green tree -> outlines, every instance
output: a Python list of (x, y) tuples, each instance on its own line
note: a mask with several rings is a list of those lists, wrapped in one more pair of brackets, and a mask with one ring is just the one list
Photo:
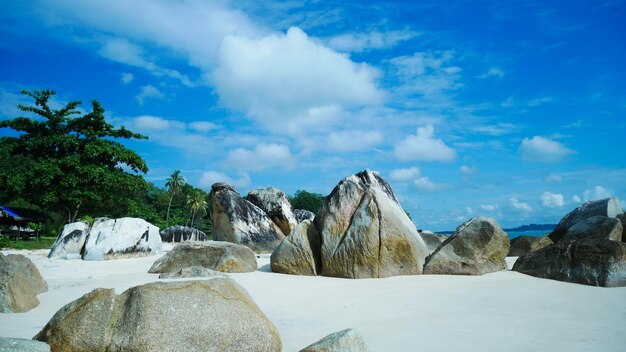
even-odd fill
[(11, 128), (19, 133), (17, 137), (4, 137), (0, 139), (0, 152), (16, 161), (14, 167), (0, 169), (0, 180), (3, 202), (12, 197), (18, 197), (51, 212), (61, 212), (66, 214), (68, 223), (74, 221), (80, 211), (90, 214), (127, 208), (133, 196), (145, 190), (146, 183), (140, 173), (147, 172), (146, 162), (136, 153), (113, 139), (147, 139), (122, 127), (116, 128), (105, 121), (104, 110), (98, 101), (91, 102), (92, 111), (83, 115), (78, 109), (81, 101), (71, 101), (60, 109), (53, 109), (48, 105), (55, 92), (50, 90), (37, 90), (33, 92), (22, 90), (22, 93), (34, 99), (34, 106), (19, 105), (19, 110), (39, 115), (35, 118), (21, 117), (0, 121), (0, 128)]
[(303, 209), (308, 210), (315, 213), (320, 209), (324, 202), (325, 197), (323, 195), (316, 193), (311, 193), (304, 190), (297, 190), (293, 197), (288, 197), (294, 209)]
[(201, 191), (196, 191), (188, 197), (187, 203), (192, 215), (191, 218), (191, 223), (190, 227), (193, 227), (196, 215), (200, 215), (202, 216), (207, 215), (207, 209), (208, 203), (206, 199), (206, 194)]
[(185, 183), (184, 178), (180, 175), (181, 171), (179, 170), (175, 170), (170, 177), (166, 180), (165, 187), (167, 188), (170, 195), (170, 199), (168, 205), (167, 213), (166, 218), (166, 222), (170, 221), (169, 220), (170, 210), (173, 198), (179, 193), (182, 187)]

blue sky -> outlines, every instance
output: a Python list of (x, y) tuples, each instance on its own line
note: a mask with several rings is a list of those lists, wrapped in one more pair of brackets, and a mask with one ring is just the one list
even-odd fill
[(146, 177), (161, 186), (168, 175), (179, 168), (190, 184), (206, 189), (215, 181), (227, 181), (244, 193), (257, 187), (274, 186), (290, 194), (299, 189), (328, 194), (340, 179), (365, 168), (379, 171), (391, 184), (419, 228), (438, 230), (451, 229), (473, 215), (493, 216), (502, 226), (555, 222), (583, 201), (614, 195), (626, 200), (626, 158), (623, 151), (626, 132), (626, 1), (397, 1), (379, 2), (345, 1), (104, 1), (40, 0), (2, 4), (0, 12), (0, 119), (18, 117), (17, 104), (25, 102), (18, 90), (48, 88), (58, 91), (57, 105), (70, 100), (100, 100), (111, 122), (147, 135), (151, 139), (126, 143), (144, 157), (150, 169)]

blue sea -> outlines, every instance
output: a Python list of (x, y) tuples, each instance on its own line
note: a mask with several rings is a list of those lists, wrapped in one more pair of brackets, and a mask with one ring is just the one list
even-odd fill
[(538, 230), (533, 231), (523, 231), (507, 232), (507, 235), (508, 233), (510, 239), (512, 239), (521, 236), (543, 236), (550, 233), (552, 231), (546, 230)]

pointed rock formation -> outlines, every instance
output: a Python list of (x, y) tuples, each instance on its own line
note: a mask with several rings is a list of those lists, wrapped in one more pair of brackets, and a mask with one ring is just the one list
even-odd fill
[(264, 211), (271, 220), (281, 229), (282, 233), (286, 236), (290, 234), (297, 224), (290, 202), (284, 192), (272, 187), (266, 187), (268, 188), (254, 190), (248, 193), (245, 200), (247, 200)]
[(624, 213), (624, 212), (617, 197), (587, 202), (578, 207), (563, 217), (555, 229), (549, 235), (550, 239), (555, 243), (561, 240), (565, 235), (568, 229), (579, 222), (594, 216), (602, 216), (612, 218), (614, 218)]
[(48, 258), (68, 259), (81, 259), (82, 253), (89, 231), (89, 224), (85, 222), (74, 222), (64, 226), (62, 233), (58, 236), (51, 248)]
[(289, 236), (288, 235), (273, 252), (270, 258), (271, 268), (273, 272), (296, 275), (308, 275), (315, 276), (321, 271), (320, 254), (320, 240), (317, 231), (310, 220), (305, 220), (296, 226)]

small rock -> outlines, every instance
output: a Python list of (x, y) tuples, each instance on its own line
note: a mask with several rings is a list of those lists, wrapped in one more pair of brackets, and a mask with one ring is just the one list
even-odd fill
[(308, 210), (302, 209), (295, 209), (294, 211), (294, 215), (298, 223), (299, 223), (305, 220), (309, 220), (313, 221), (315, 217), (315, 213), (312, 212)]
[(520, 236), (515, 238), (510, 241), (510, 247), (509, 252), (507, 256), (521, 256), (527, 253), (547, 246), (553, 244), (549, 237), (545, 236)]
[(47, 291), (48, 287), (46, 282), (42, 277), (35, 265), (29, 259), (22, 255), (14, 254), (4, 255), (0, 252), (0, 313), (18, 313), (28, 311), (38, 306), (39, 302), (36, 296), (40, 293)]
[(301, 350), (300, 352), (365, 352), (369, 351), (369, 347), (362, 336), (359, 333), (352, 329), (348, 329), (330, 334), (316, 342)]
[(4, 337), (0, 337), (0, 352), (50, 352), (50, 346), (43, 342), (26, 339)]

